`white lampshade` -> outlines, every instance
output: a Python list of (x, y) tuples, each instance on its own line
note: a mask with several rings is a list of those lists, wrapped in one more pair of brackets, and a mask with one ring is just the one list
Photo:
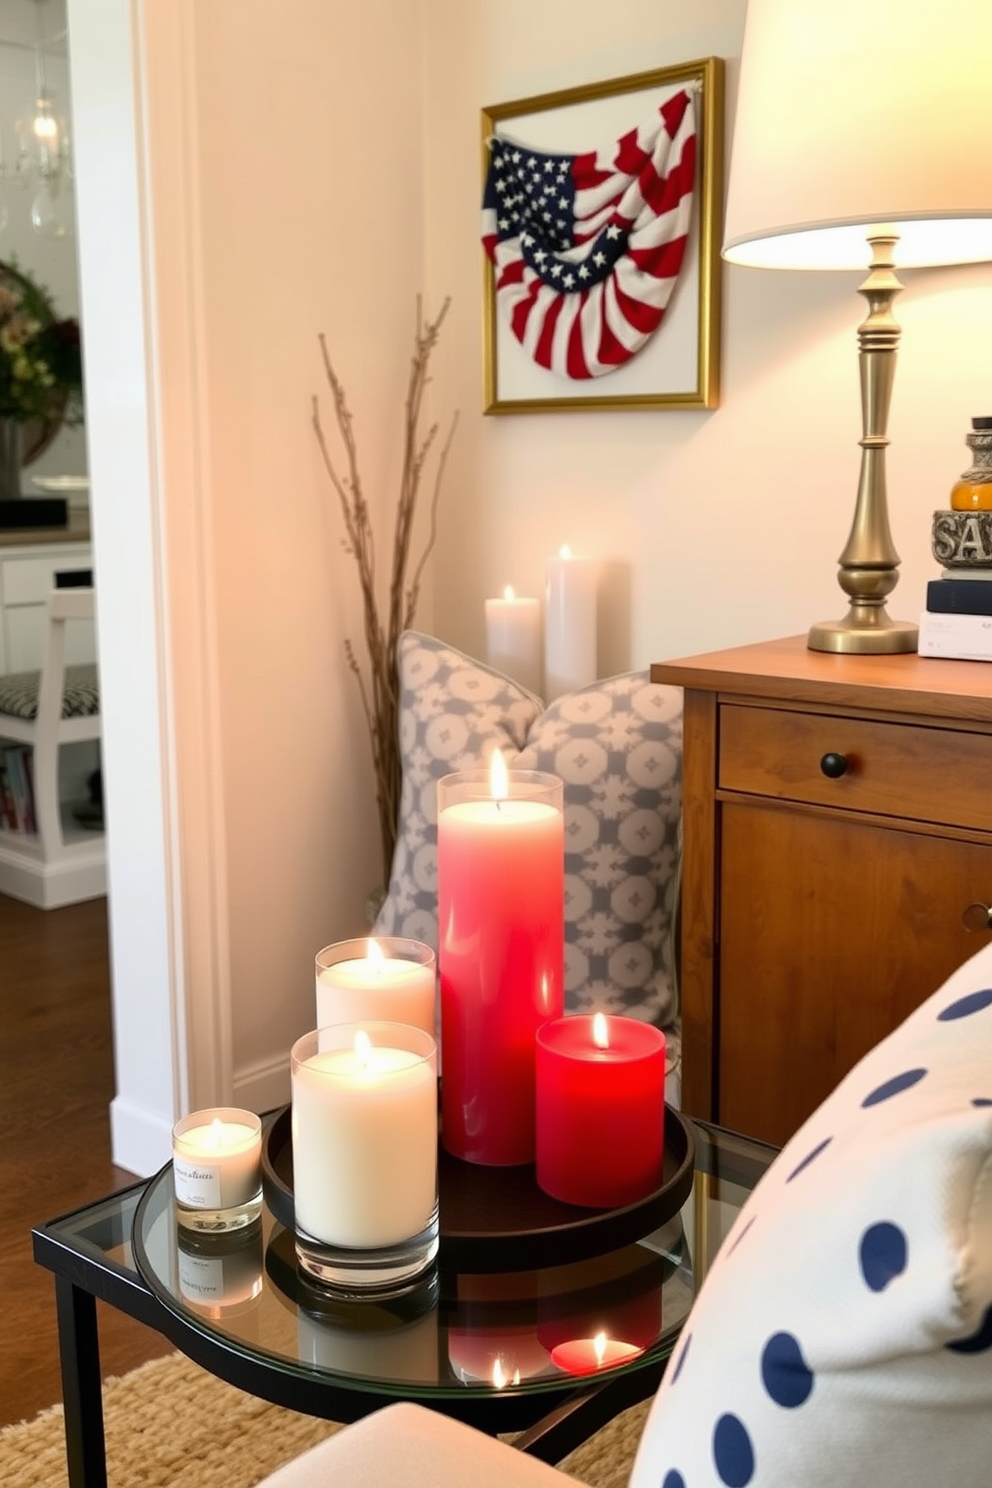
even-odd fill
[(734, 263), (773, 268), (864, 268), (867, 231), (878, 226), (898, 235), (896, 258), (900, 267), (992, 260), (992, 0), (748, 0), (726, 212), (724, 256)]

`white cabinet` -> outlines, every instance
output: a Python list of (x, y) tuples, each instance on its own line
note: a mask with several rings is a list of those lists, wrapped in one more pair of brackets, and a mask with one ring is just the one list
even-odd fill
[[(0, 533), (0, 674), (40, 668), (45, 640), (46, 602), (58, 572), (75, 572), (92, 569), (92, 547), (87, 541), (71, 541), (7, 544)], [(74, 627), (67, 637), (67, 660), (71, 663), (96, 660), (94, 626), (88, 623)]]

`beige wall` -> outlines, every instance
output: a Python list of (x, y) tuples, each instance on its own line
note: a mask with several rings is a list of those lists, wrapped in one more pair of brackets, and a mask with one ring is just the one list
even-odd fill
[(380, 506), (397, 488), (399, 421), (418, 290), (424, 281), (420, 137), (420, 35), (417, 8), (379, 0), (348, 7), (307, 0), (276, 8), (260, 0), (213, 0), (195, 8), (196, 224), (206, 426), (204, 492), (210, 507), (210, 564), (225, 825), (233, 1058), (244, 1096), (256, 1100), (273, 1061), (283, 1073), (290, 1043), (313, 1022), (313, 954), (323, 944), (362, 929), (365, 894), (379, 879), (371, 773), (357, 687), (345, 664), (343, 637), (361, 638), (357, 580), (310, 426), (311, 396), (324, 385), (316, 334), (323, 329), (351, 402), (367, 498)]
[[(438, 551), (435, 627), (442, 636), (475, 652), (483, 645), (482, 599), (512, 581), (520, 592), (542, 593), (544, 558), (564, 541), (603, 560), (608, 575), (601, 641), (603, 672), (705, 649), (802, 631), (814, 620), (844, 613), (835, 564), (848, 535), (858, 478), (860, 419), (855, 328), (865, 312), (856, 274), (791, 274), (725, 268), (722, 406), (711, 412), (572, 413), (484, 418), (481, 414), (481, 252), (478, 242), (479, 107), (712, 55), (727, 59), (727, 160), (745, 5), (742, 0), (697, 0), (689, 6), (661, 6), (651, 0), (613, 0), (607, 15), (594, 0), (504, 0), (498, 5), (435, 0), (427, 5), (426, 257), (433, 297), (452, 293), (457, 346), (437, 393), (464, 410)], [(987, 411), (992, 330), (992, 267), (907, 272), (895, 310), (904, 330), (890, 423), (889, 485), (894, 539), (903, 561), (902, 580), (890, 604), (891, 614), (913, 619), (923, 605), (926, 579), (937, 572), (929, 547), (930, 518), (969, 459), (963, 440), (971, 415)]]
[[(116, 1159), (144, 1171), (165, 1159), (172, 1112), (229, 1095), (259, 1106), (285, 1097), (287, 1048), (312, 1019), (312, 954), (323, 943), (356, 931), (376, 866), (375, 817), (363, 721), (341, 641), (359, 633), (358, 593), (308, 424), (310, 393), (321, 385), (315, 334), (325, 328), (352, 401), (369, 497), (390, 507), (396, 493), (397, 435), (416, 290), (454, 302), (435, 370), (435, 411), (463, 414), (445, 491), (432, 590), (419, 623), (471, 651), (481, 651), (483, 599), (507, 582), (540, 593), (545, 556), (566, 541), (607, 565), (601, 670), (787, 632), (842, 610), (834, 573), (854, 505), (859, 429), (855, 328), (862, 313), (855, 276), (726, 273), (722, 405), (711, 413), (610, 413), (484, 418), (481, 413), (480, 106), (712, 54), (727, 58), (730, 124), (744, 0), (697, 0), (688, 6), (614, 0), (607, 14), (590, 0), (290, 0), (70, 0), (79, 139), (82, 277), (92, 369), (91, 443), (106, 710), (118, 1085)], [(982, 267), (911, 274), (897, 308), (905, 332), (890, 429), (893, 526), (905, 569), (892, 612), (913, 615), (930, 574), (929, 519), (965, 461), (968, 417), (987, 411), (992, 282)], [(132, 75), (138, 79), (138, 201), (122, 156), (119, 189), (103, 152), (123, 149)]]

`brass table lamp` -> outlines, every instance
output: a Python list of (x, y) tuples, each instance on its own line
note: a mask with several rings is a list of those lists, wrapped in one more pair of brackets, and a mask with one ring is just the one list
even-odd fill
[(861, 466), (853, 523), (840, 560), (839, 582), (850, 602), (845, 617), (812, 626), (807, 645), (819, 651), (887, 654), (917, 650), (917, 626), (888, 616), (885, 601), (898, 581), (899, 558), (890, 531), (885, 473), (886, 432), (900, 331), (891, 306), (901, 287), (893, 266), (943, 265), (992, 260), (992, 3), (988, 0), (755, 0), (748, 0), (729, 181), (723, 256), (732, 263), (777, 269), (860, 269), (870, 259), (869, 275), (860, 288), (870, 310), (858, 331), (862, 413)]

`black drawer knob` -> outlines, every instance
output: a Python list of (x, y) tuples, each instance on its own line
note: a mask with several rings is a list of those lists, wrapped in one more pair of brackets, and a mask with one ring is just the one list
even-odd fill
[(842, 777), (848, 771), (848, 760), (845, 755), (834, 752), (828, 752), (821, 757), (820, 768), (825, 776), (835, 779)]
[(992, 930), (992, 909), (989, 905), (979, 902), (974, 902), (966, 907), (962, 915), (962, 922), (968, 930), (978, 932)]

